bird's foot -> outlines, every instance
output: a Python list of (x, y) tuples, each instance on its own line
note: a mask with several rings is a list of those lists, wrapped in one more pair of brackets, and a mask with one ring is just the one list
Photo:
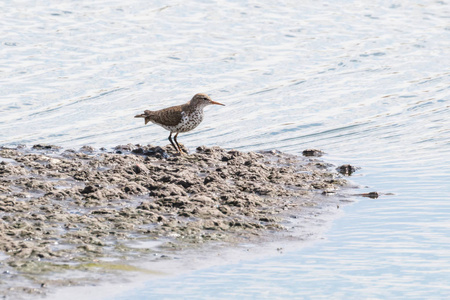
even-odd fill
[(184, 150), (180, 148), (178, 154), (180, 156), (184, 156), (188, 155), (188, 153), (184, 151)]
[(172, 156), (173, 157), (181, 157), (187, 155), (183, 152), (175, 152), (177, 153), (173, 153)]
[(182, 155), (188, 155), (188, 151), (186, 147), (182, 144), (178, 144), (179, 148), (178, 146), (178, 152)]

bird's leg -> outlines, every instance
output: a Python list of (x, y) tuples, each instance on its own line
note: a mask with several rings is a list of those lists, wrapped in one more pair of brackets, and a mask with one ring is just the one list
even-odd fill
[(183, 154), (184, 152), (181, 148), (177, 140), (177, 135), (178, 137), (179, 132), (177, 132), (174, 137), (175, 142), (178, 147), (180, 153)]
[[(174, 143), (172, 139), (172, 132), (170, 132), (170, 134), (168, 138), (170, 142), (177, 152), (181, 152), (180, 151), (176, 145)], [(176, 139), (175, 140), (176, 142)]]

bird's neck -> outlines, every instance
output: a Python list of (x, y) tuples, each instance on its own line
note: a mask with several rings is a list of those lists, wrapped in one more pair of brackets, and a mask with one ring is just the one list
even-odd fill
[(203, 113), (203, 110), (205, 106), (203, 105), (194, 105), (190, 103), (189, 103), (187, 107), (187, 111), (190, 113), (194, 113), (195, 112), (199, 113)]

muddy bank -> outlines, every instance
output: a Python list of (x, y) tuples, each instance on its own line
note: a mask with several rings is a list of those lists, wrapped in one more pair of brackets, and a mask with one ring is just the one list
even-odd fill
[[(41, 275), (56, 272), (77, 270), (101, 259), (126, 259), (141, 255), (142, 251), (127, 246), (127, 241), (140, 240), (165, 240), (163, 247), (176, 249), (195, 246), (210, 241), (237, 243), (244, 241), (255, 241), (268, 232), (284, 230), (283, 219), (289, 211), (317, 205), (317, 194), (330, 194), (346, 184), (345, 179), (327, 164), (315, 157), (298, 157), (274, 151), (260, 153), (200, 147), (191, 155), (177, 157), (170, 147), (160, 147), (131, 145), (119, 146), (112, 150), (84, 147), (77, 151), (61, 149), (55, 146), (36, 145), (31, 148), (0, 149), (0, 252), (7, 255), (0, 257), (0, 268), (4, 273), (0, 285), (6, 296), (12, 293), (43, 293), (53, 285), (84, 284), (82, 279), (51, 280)], [(24, 276), (19, 285), (14, 278)]]

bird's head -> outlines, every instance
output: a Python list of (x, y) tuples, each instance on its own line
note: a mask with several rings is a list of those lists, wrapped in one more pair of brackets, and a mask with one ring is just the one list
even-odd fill
[(192, 105), (197, 106), (204, 107), (208, 105), (220, 105), (224, 106), (224, 104), (214, 101), (207, 95), (202, 93), (198, 93), (192, 98), (191, 103)]

